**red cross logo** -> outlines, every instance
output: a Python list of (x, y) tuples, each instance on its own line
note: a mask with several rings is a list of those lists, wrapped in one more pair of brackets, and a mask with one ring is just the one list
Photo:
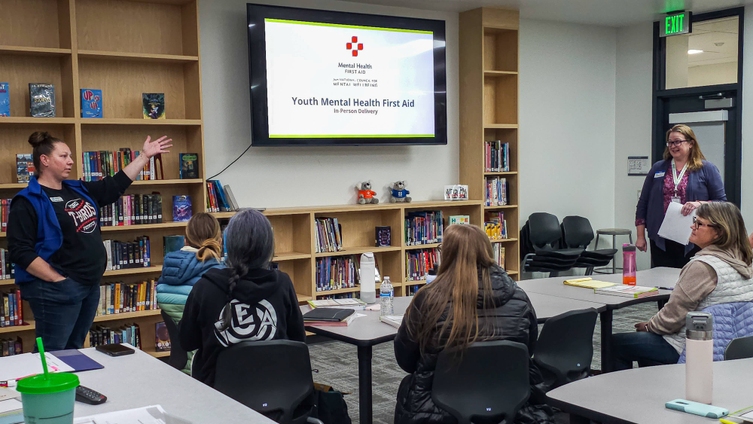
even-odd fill
[(346, 43), (346, 49), (351, 51), (353, 57), (357, 57), (359, 51), (363, 50), (363, 43), (358, 43), (358, 37), (354, 35), (351, 39), (351, 42)]

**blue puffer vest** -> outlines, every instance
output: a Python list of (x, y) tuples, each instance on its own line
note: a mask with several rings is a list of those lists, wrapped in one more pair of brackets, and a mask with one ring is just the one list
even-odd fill
[(180, 251), (171, 252), (166, 255), (164, 260), (162, 274), (158, 281), (157, 290), (157, 301), (161, 304), (166, 304), (185, 305), (187, 298), (190, 293), (193, 286), (202, 276), (209, 269), (221, 266), (219, 262), (213, 258), (203, 262), (199, 260), (196, 256), (195, 250), (178, 250)]
[[(24, 197), (31, 203), (37, 213), (38, 227), (35, 248), (37, 255), (46, 261), (63, 245), (63, 234), (52, 203), (35, 177), (31, 177), (27, 187), (18, 193), (14, 198)], [(62, 184), (92, 204), (95, 208), (99, 218), (99, 208), (97, 203), (91, 199), (86, 188), (80, 180), (64, 180)], [(15, 280), (17, 284), (31, 281), (36, 278), (17, 265), (15, 269)]]
[[(736, 302), (712, 305), (702, 310), (713, 315), (713, 361), (719, 361), (724, 360), (724, 352), (731, 341), (736, 338), (745, 337), (753, 335), (753, 302)], [(685, 363), (686, 356), (686, 352), (683, 351), (677, 363)]]

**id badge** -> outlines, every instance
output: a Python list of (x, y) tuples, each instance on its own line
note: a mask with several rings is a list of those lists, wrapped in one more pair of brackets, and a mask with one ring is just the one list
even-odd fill
[(671, 198), (671, 202), (677, 203), (681, 203), (680, 197), (676, 196), (674, 196)]

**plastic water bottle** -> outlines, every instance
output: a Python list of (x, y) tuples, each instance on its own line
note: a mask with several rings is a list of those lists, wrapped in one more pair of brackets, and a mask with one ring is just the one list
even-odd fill
[(393, 287), (389, 278), (391, 277), (385, 276), (383, 281), (380, 287), (380, 300), (381, 304), (380, 309), (380, 315), (393, 315), (394, 313), (393, 303), (394, 293)]
[(707, 404), (711, 404), (713, 396), (713, 318), (711, 314), (700, 312), (689, 312), (686, 317), (686, 400)]
[(360, 262), (359, 277), (360, 275), (360, 299), (369, 304), (372, 304), (376, 302), (375, 284), (376, 275), (374, 254), (371, 252), (366, 252), (361, 255)]
[(631, 244), (623, 244), (623, 284), (632, 285), (636, 285), (636, 247)]

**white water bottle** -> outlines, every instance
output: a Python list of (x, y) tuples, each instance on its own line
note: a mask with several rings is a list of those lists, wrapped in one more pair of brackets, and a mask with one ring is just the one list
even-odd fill
[(360, 280), (360, 299), (369, 304), (372, 304), (376, 302), (375, 282), (376, 275), (374, 255), (372, 252), (366, 252), (361, 255), (360, 262), (360, 268), (359, 272)]
[(385, 276), (383, 281), (380, 287), (380, 316), (390, 315), (394, 315), (393, 297), (394, 299), (394, 289), (388, 276)]
[(713, 316), (703, 312), (689, 312), (686, 317), (686, 400), (707, 404), (711, 404), (713, 395)]

